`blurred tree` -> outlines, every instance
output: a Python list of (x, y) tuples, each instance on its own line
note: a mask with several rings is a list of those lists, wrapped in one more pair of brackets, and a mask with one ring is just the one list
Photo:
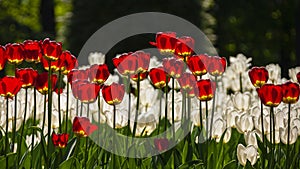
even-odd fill
[[(96, 0), (90, 0), (88, 4), (84, 1), (73, 0), (73, 13), (67, 37), (69, 41), (69, 48), (73, 53), (78, 54), (85, 43), (91, 35), (101, 27), (109, 22), (126, 15), (141, 12), (161, 12), (173, 14), (183, 18), (200, 27), (201, 20), (199, 18), (201, 9), (200, 4), (197, 0), (181, 0), (177, 1), (167, 0), (162, 1), (158, 0), (140, 1), (142, 0), (128, 0), (120, 2), (119, 0), (100, 1)], [(149, 41), (154, 41), (155, 35), (148, 34), (146, 35), (134, 36), (116, 45), (107, 55), (107, 57), (113, 57), (117, 54), (130, 51), (133, 51), (145, 48), (150, 47)]]
[(297, 0), (283, 1), (285, 0), (269, 1), (265, 0), (265, 1), (225, 0), (215, 0), (216, 5), (214, 11), (217, 22), (216, 28), (217, 40), (216, 45), (219, 50), (220, 55), (225, 56), (230, 56), (235, 55), (240, 52), (244, 53), (247, 56), (253, 57), (253, 65), (265, 65), (271, 63), (279, 63), (282, 68), (282, 72), (283, 76), (287, 76), (287, 69), (296, 66), (296, 22)]
[(56, 26), (54, 10), (54, 1), (52, 0), (41, 0), (40, 5), (40, 18), (42, 29), (43, 32), (49, 36), (50, 36), (51, 39), (55, 38), (56, 34), (56, 31), (55, 26)]

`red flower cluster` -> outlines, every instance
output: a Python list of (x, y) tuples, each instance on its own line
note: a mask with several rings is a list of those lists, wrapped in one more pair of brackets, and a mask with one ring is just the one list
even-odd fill
[(198, 81), (197, 82), (198, 89), (197, 98), (202, 101), (207, 101), (211, 100), (214, 96), (214, 95), (216, 88), (216, 83), (212, 81), (209, 79), (202, 79)]
[(57, 147), (61, 148), (65, 148), (67, 144), (69, 136), (69, 134), (65, 133), (59, 134), (53, 133), (52, 136), (52, 141), (54, 146)]
[(73, 121), (72, 131), (78, 136), (81, 137), (86, 137), (90, 135), (96, 130), (98, 129), (98, 126), (91, 123), (89, 119), (85, 117), (75, 117)]
[(270, 107), (277, 107), (281, 102), (283, 97), (282, 93), (282, 89), (281, 85), (267, 84), (266, 84), (259, 88), (257, 89), (258, 95), (260, 98), (263, 104)]
[(122, 54), (120, 57), (112, 59), (114, 65), (117, 69), (120, 74), (126, 76), (131, 75), (129, 76), (135, 80), (137, 80), (138, 76), (136, 75), (140, 74), (140, 80), (142, 80), (146, 78), (148, 69), (149, 68), (150, 58), (150, 54), (142, 51), (137, 51), (133, 53), (131, 52)]
[(18, 93), (22, 86), (22, 82), (19, 78), (15, 77), (12, 77), (6, 76), (0, 79), (0, 95), (6, 98), (12, 98)]
[(163, 67), (159, 67), (157, 68), (152, 68), (149, 73), (150, 78), (154, 86), (158, 88), (162, 88), (166, 86), (170, 79), (170, 78), (167, 73), (167, 71), (166, 73)]
[(174, 32), (158, 32), (156, 35), (156, 42), (151, 42), (149, 43), (157, 47), (159, 51), (162, 55), (174, 55), (180, 59), (186, 61), (188, 60), (186, 59), (194, 53), (194, 43), (195, 43), (193, 38), (188, 36), (184, 36), (179, 38), (176, 37), (176, 33)]
[(262, 86), (266, 83), (267, 83), (268, 79), (269, 78), (267, 69), (263, 67), (253, 67), (248, 73), (252, 84), (253, 84), (255, 88), (256, 87), (258, 88)]
[(125, 90), (124, 85), (116, 83), (112, 83), (111, 85), (107, 86), (103, 86), (102, 92), (104, 99), (105, 100), (107, 104), (112, 105), (116, 105), (121, 103), (123, 99), (125, 92)]

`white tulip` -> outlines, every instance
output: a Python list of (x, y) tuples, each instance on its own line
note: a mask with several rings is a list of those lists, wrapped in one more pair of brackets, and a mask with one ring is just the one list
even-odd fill
[(279, 65), (277, 64), (270, 64), (266, 66), (266, 68), (268, 71), (269, 75), (269, 79), (272, 83), (276, 84), (280, 84), (281, 82), (281, 69)]
[(255, 130), (253, 131), (248, 131), (244, 133), (244, 138), (247, 145), (251, 145), (255, 147), (256, 148), (258, 148), (257, 140), (256, 136), (257, 132)]
[(249, 131), (252, 131), (254, 127), (253, 118), (250, 114), (246, 113), (242, 114), (239, 118), (238, 115), (235, 119), (236, 127), (239, 132), (242, 133)]
[(292, 68), (288, 70), (290, 79), (291, 79), (291, 81), (295, 82), (299, 82), (298, 81), (296, 76), (299, 71), (300, 73), (300, 67), (294, 67), (296, 68)]
[(258, 158), (259, 158), (259, 155), (257, 151), (257, 148), (253, 147), (255, 146), (249, 145), (246, 147), (245, 148), (242, 144), (238, 144), (237, 151), (237, 156), (238, 160), (241, 165), (245, 166), (247, 162), (247, 160), (251, 163), (252, 167), (256, 163)]
[(105, 62), (105, 55), (103, 53), (99, 52), (91, 52), (88, 57), (88, 60), (90, 65), (97, 64), (104, 64)]
[(251, 96), (249, 92), (241, 93), (239, 92), (235, 94), (231, 97), (234, 107), (238, 110), (243, 111), (247, 111), (249, 108), (251, 104)]
[[(297, 141), (298, 135), (298, 129), (295, 125), (294, 127), (290, 128), (290, 133), (289, 144), (293, 144)], [(288, 127), (282, 128), (281, 126), (280, 131), (280, 138), (282, 143), (287, 144), (288, 142)]]

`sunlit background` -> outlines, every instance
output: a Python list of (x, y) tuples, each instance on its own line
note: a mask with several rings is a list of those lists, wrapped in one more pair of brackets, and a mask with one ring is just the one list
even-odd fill
[[(166, 0), (162, 1), (156, 0), (147, 1), (133, 0), (120, 1), (116, 0), (91, 0), (87, 1), (73, 0), (0, 0), (0, 46), (10, 42), (21, 42), (27, 39), (41, 39), (48, 37), (63, 42), (64, 48), (69, 50), (75, 55), (77, 55), (86, 41), (94, 32), (107, 23), (122, 16), (138, 12), (147, 12), (151, 11), (162, 12), (173, 14), (188, 20), (200, 28), (208, 37), (218, 50), (220, 56), (224, 56), (228, 58), (239, 53), (244, 53), (246, 56), (253, 57), (253, 65), (265, 65), (271, 63), (279, 63), (282, 69), (282, 75), (287, 77), (288, 69), (300, 64), (300, 22), (299, 18), (300, 14), (300, 4), (298, 0), (279, 0), (271, 1), (267, 0), (257, 1), (225, 0), (182, 0), (178, 1)], [(154, 40), (155, 35), (140, 35), (142, 36), (133, 37), (126, 40), (126, 45), (119, 44), (110, 51), (107, 56), (112, 57), (120, 53), (141, 49), (151, 46), (147, 43)]]

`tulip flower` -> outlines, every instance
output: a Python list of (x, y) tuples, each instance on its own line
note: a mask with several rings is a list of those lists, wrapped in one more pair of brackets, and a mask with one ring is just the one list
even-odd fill
[(0, 79), (0, 95), (6, 98), (12, 98), (18, 93), (22, 86), (22, 82), (19, 78), (6, 76)]
[(186, 62), (188, 61), (188, 57), (192, 55), (193, 54), (194, 44), (194, 39), (188, 36), (184, 36), (179, 38), (178, 37), (177, 42), (175, 48), (175, 55), (181, 59), (182, 60)]
[(46, 60), (47, 59), (49, 61), (54, 61), (58, 60), (62, 53), (62, 43), (54, 41), (50, 41), (49, 37), (48, 39), (47, 37), (42, 43), (42, 52)]
[(0, 45), (0, 71), (4, 69), (7, 59), (5, 52), (5, 47), (4, 47)]
[(258, 149), (251, 145), (246, 147), (245, 148), (242, 144), (238, 144), (237, 151), (237, 156), (239, 163), (243, 165), (244, 166), (246, 165), (247, 161), (247, 160), (251, 163), (252, 167), (257, 162), (259, 155), (257, 151), (257, 150)]
[(199, 100), (203, 101), (207, 101), (211, 100), (214, 96), (214, 93), (216, 89), (216, 85), (214, 81), (213, 83), (210, 79), (202, 79), (198, 81), (197, 82), (198, 91), (197, 95)]
[(267, 69), (263, 67), (253, 67), (248, 73), (249, 75), (249, 79), (250, 77), (251, 82), (254, 86), (255, 87), (259, 88), (260, 87), (264, 85), (268, 80), (268, 78), (269, 78)]
[(66, 147), (68, 140), (69, 136), (70, 135), (66, 133), (58, 134), (57, 134), (53, 132), (52, 137), (52, 141), (55, 147), (64, 148)]
[(102, 94), (107, 104), (112, 105), (116, 105), (121, 103), (123, 99), (125, 92), (124, 85), (119, 84), (115, 83), (110, 84), (112, 85), (106, 86), (108, 85), (103, 86), (102, 90)]
[(21, 80), (22, 82), (22, 88), (26, 88), (31, 87), (34, 85), (35, 79), (38, 75), (38, 72), (35, 70), (31, 68), (24, 68), (22, 69), (17, 69), (16, 72), (15, 76)]
[(162, 55), (173, 55), (175, 51), (175, 47), (177, 42), (176, 33), (174, 32), (158, 32), (156, 35), (156, 42), (150, 42), (150, 44), (151, 44), (157, 47), (157, 48), (161, 54)]
[(260, 98), (263, 104), (270, 107), (277, 107), (280, 103), (281, 102), (283, 97), (282, 94), (282, 87), (279, 85), (270, 84), (266, 84), (259, 88), (257, 89), (258, 95)]
[(133, 53), (131, 51), (130, 53), (126, 53), (122, 54), (119, 58), (113, 58), (112, 60), (114, 65), (117, 69), (119, 73), (126, 76), (129, 75), (135, 74), (137, 69), (137, 57), (131, 54)]
[(178, 81), (182, 89), (186, 91), (190, 91), (194, 89), (196, 86), (196, 79), (194, 75), (190, 73), (183, 73), (181, 77), (177, 79), (179, 80)]
[(57, 59), (58, 64), (57, 62), (57, 67), (56, 71), (60, 71), (64, 74), (66, 75), (67, 74), (73, 69), (78, 67), (78, 63), (77, 58), (68, 51), (63, 51), (58, 60)]
[(166, 138), (156, 138), (158, 139), (154, 139), (154, 144), (156, 149), (160, 152), (161, 152), (168, 149), (169, 143), (168, 139)]
[(108, 68), (106, 64), (99, 65), (95, 64), (90, 67), (88, 72), (89, 72), (88, 76), (89, 76), (90, 81), (97, 83), (98, 85), (102, 85), (108, 78), (110, 74)]
[(132, 54), (132, 55), (136, 57), (137, 57), (137, 72), (135, 73), (144, 73), (148, 71), (150, 60), (150, 53), (146, 53), (142, 51), (137, 51)]
[(300, 89), (298, 84), (293, 82), (289, 82), (291, 81), (287, 82), (281, 85), (282, 87), (282, 93), (283, 97), (282, 100), (283, 102), (288, 104), (292, 104), (297, 102), (299, 98)]
[(179, 78), (183, 72), (184, 66), (184, 62), (181, 60), (174, 58), (164, 58), (163, 61), (163, 67), (165, 71), (166, 72), (173, 78)]
[(24, 51), (23, 46), (24, 45), (15, 43), (13, 44), (8, 44), (5, 46), (6, 50), (5, 52), (6, 54), (7, 60), (12, 64), (20, 64), (24, 59)]
[(25, 40), (23, 43), (24, 53), (24, 57), (25, 61), (30, 62), (40, 62), (41, 56), (42, 58), (41, 46), (41, 42), (34, 40), (35, 41), (31, 40)]
[(73, 121), (72, 131), (78, 136), (81, 137), (86, 137), (90, 135), (96, 130), (98, 129), (98, 126), (91, 123), (89, 119), (85, 117), (75, 117)]
[(89, 69), (85, 70), (82, 70), (74, 69), (70, 71), (67, 76), (68, 81), (72, 86), (72, 82), (78, 80), (88, 80)]
[(131, 75), (131, 79), (136, 82), (139, 80), (141, 81), (145, 79), (146, 79), (149, 73), (147, 72), (143, 72), (145, 73), (134, 74), (136, 75)]
[(205, 65), (210, 75), (215, 76), (221, 76), (225, 71), (227, 63), (226, 62), (226, 58), (217, 56), (210, 56), (206, 61)]
[(91, 103), (95, 101), (96, 100), (100, 90), (100, 86), (99, 85), (94, 83), (90, 83), (89, 81), (85, 81), (79, 80), (74, 82), (73, 81), (72, 89), (73, 95), (74, 93), (75, 98), (79, 99), (81, 102), (86, 103)]
[[(39, 74), (36, 78), (34, 84), (35, 88), (42, 94), (44, 94), (42, 95), (48, 94), (48, 72), (46, 72)], [(58, 75), (55, 74), (51, 75), (52, 89), (53, 90), (54, 90), (57, 80), (57, 76)]]
[(152, 68), (149, 73), (149, 78), (150, 76), (151, 81), (155, 87), (160, 88), (161, 88), (165, 87), (167, 83), (168, 83), (170, 79), (167, 74), (164, 70), (164, 68), (163, 67), (159, 67), (157, 68)]
[(204, 54), (200, 54), (202, 55), (196, 55), (189, 57), (188, 61), (187, 63), (190, 70), (193, 74), (193, 75), (197, 76), (201, 76), (206, 74), (207, 73), (207, 69), (205, 65), (206, 61), (208, 58), (208, 56)]

